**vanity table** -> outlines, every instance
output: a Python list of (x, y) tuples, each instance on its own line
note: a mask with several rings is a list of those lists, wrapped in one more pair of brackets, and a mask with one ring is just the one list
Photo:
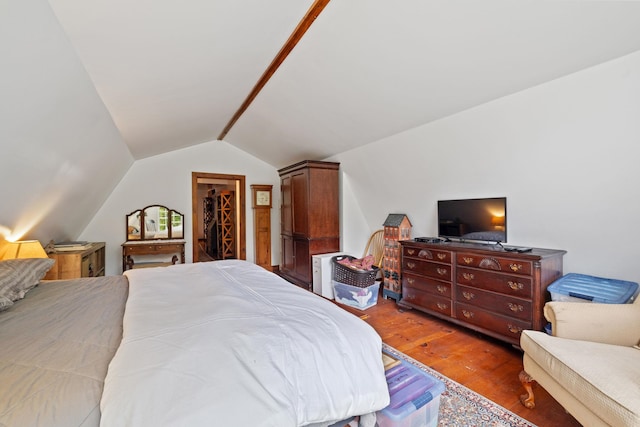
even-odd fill
[[(171, 265), (175, 264), (179, 261), (184, 264), (185, 262), (184, 240), (159, 240), (153, 241), (130, 241), (122, 244), (123, 267), (123, 271), (134, 268), (162, 266)], [(172, 255), (171, 261), (165, 261), (158, 258), (163, 255)], [(134, 262), (134, 256), (138, 259), (143, 259)]]
[(122, 244), (122, 264), (123, 272), (129, 269), (136, 268), (172, 265), (178, 262), (185, 263), (184, 218), (183, 214), (161, 205), (152, 205), (134, 211), (126, 215), (127, 241)]

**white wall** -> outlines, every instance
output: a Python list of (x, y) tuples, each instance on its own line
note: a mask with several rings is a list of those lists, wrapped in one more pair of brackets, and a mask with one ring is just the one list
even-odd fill
[[(343, 188), (343, 243), (343, 249), (353, 250), (363, 245), (370, 232), (380, 227), (389, 213), (407, 213), (413, 225), (413, 236), (436, 236), (436, 201), (440, 199), (504, 196), (508, 199), (508, 244), (563, 249), (569, 251), (565, 257), (565, 272), (575, 272), (629, 280), (640, 281), (637, 246), (640, 239), (640, 199), (636, 188), (640, 181), (640, 168), (637, 163), (640, 142), (640, 52), (619, 59), (469, 110), (431, 124), (419, 127), (328, 159), (341, 162), (342, 176), (348, 178), (348, 186)], [(369, 225), (363, 231), (362, 222)]]
[(185, 217), (186, 262), (191, 262), (193, 258), (192, 249), (192, 172), (246, 175), (246, 238), (247, 260), (254, 261), (253, 212), (251, 206), (250, 184), (273, 184), (272, 237), (272, 254), (273, 264), (279, 264), (280, 254), (279, 234), (280, 230), (279, 219), (280, 192), (279, 177), (276, 168), (243, 152), (223, 141), (212, 141), (180, 150), (136, 161), (80, 236), (81, 240), (106, 241), (106, 275), (122, 274), (121, 244), (126, 240), (125, 215), (135, 210), (154, 204), (160, 204), (183, 213)]
[[(389, 213), (406, 213), (413, 222), (413, 236), (436, 235), (436, 201), (441, 199), (500, 196), (508, 197), (508, 244), (566, 249), (565, 272), (575, 272), (640, 281), (640, 273), (635, 266), (635, 245), (639, 237), (640, 200), (635, 197), (635, 184), (640, 181), (640, 169), (635, 166), (640, 129), (637, 113), (640, 109), (640, 53), (636, 53), (393, 136), (325, 160), (341, 161), (342, 250), (356, 255), (360, 254), (370, 233), (379, 228)], [(161, 203), (189, 214), (191, 210), (191, 171), (247, 175), (247, 185), (261, 183), (274, 185), (274, 209), (272, 213), (273, 263), (279, 265), (279, 181), (276, 169), (222, 142), (213, 142), (136, 162), (80, 237), (89, 240), (103, 240), (108, 242), (108, 274), (120, 274), (120, 245), (124, 240), (124, 214), (149, 204)], [(247, 257), (253, 260), (252, 212), (247, 204)], [(188, 260), (191, 259), (190, 217), (186, 220)]]
[(16, 239), (35, 238), (45, 243), (51, 240), (68, 240), (76, 237), (89, 221), (132, 163), (133, 159), (83, 67), (59, 25), (46, 0), (2, 1), (0, 20), (0, 180), (0, 238)]
[[(362, 197), (354, 192), (349, 174), (345, 170), (345, 165), (341, 165), (340, 172), (340, 204), (341, 220), (340, 224), (341, 242), (341, 252), (342, 252), (358, 257), (362, 256), (368, 239), (371, 233), (376, 230), (382, 228), (382, 224), (386, 216), (377, 224), (374, 220), (372, 224), (368, 224), (366, 216), (361, 207), (365, 202)], [(371, 194), (367, 193), (367, 197), (375, 197)]]

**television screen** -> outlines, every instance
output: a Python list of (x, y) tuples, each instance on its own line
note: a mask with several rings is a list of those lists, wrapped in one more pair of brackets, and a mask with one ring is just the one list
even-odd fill
[(440, 238), (453, 238), (461, 240), (471, 240), (501, 242), (507, 242), (506, 228), (507, 224), (506, 196), (496, 198), (488, 198), (453, 200), (444, 200), (438, 201), (438, 232)]

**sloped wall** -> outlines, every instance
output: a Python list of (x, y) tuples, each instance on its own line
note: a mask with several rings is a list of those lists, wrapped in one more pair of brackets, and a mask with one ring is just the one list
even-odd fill
[(379, 228), (389, 213), (406, 213), (413, 223), (413, 236), (436, 236), (436, 200), (479, 197), (506, 196), (508, 200), (508, 243), (515, 245), (566, 249), (565, 271), (640, 281), (640, 271), (637, 266), (638, 242), (640, 238), (640, 200), (637, 196), (640, 177), (637, 152), (640, 141), (640, 53), (636, 53), (483, 105), (428, 125), (416, 128), (331, 158), (341, 163), (343, 172), (349, 179), (351, 197), (357, 200), (358, 209), (344, 209), (343, 224), (366, 222), (368, 226), (366, 233), (359, 227), (343, 229), (344, 248), (357, 250), (357, 242), (365, 242), (369, 232)]
[[(436, 234), (436, 201), (442, 199), (500, 196), (508, 197), (508, 244), (566, 249), (565, 271), (640, 281), (640, 273), (635, 266), (636, 242), (640, 237), (640, 200), (634, 196), (636, 183), (640, 181), (635, 152), (640, 136), (640, 123), (635, 118), (640, 110), (640, 52), (472, 109), (432, 124), (419, 127), (325, 160), (341, 162), (341, 226), (343, 251), (359, 256), (370, 233), (379, 228), (389, 213), (406, 213), (413, 222), (413, 236), (431, 236)], [(247, 183), (272, 183), (274, 187), (273, 236), (273, 263), (278, 265), (280, 258), (278, 231), (279, 181), (275, 169), (225, 143), (214, 142), (137, 162), (81, 236), (87, 240), (108, 240), (110, 274), (120, 274), (120, 245), (124, 240), (123, 215), (138, 207), (164, 200), (170, 206), (190, 212), (190, 171), (247, 174)], [(252, 257), (251, 211), (247, 211), (247, 255)]]
[(0, 180), (0, 234), (9, 239), (38, 239), (45, 243), (52, 239), (57, 241), (76, 238), (89, 221), (132, 163), (133, 159), (83, 67), (59, 25), (46, 0), (3, 1), (0, 16), (0, 55), (1, 59), (0, 86)]
[(191, 262), (193, 258), (192, 247), (192, 172), (245, 175), (246, 179), (246, 238), (247, 260), (254, 261), (253, 211), (251, 207), (250, 184), (273, 184), (272, 237), (272, 258), (274, 265), (279, 263), (280, 256), (279, 231), (279, 212), (280, 198), (278, 173), (274, 167), (242, 151), (223, 141), (213, 141), (136, 161), (80, 236), (81, 240), (106, 241), (106, 275), (122, 274), (121, 244), (126, 240), (125, 215), (137, 209), (154, 204), (161, 204), (185, 214), (185, 248), (186, 262)]

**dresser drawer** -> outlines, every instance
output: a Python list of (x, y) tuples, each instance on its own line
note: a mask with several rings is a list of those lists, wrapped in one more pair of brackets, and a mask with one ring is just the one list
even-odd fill
[(456, 297), (457, 301), (470, 304), (497, 313), (521, 319), (526, 321), (530, 319), (532, 315), (532, 308), (531, 301), (515, 298), (501, 294), (496, 293), (475, 288), (458, 285), (456, 288)]
[(434, 262), (431, 262), (414, 259), (407, 259), (403, 258), (403, 272), (410, 272), (415, 274), (419, 274), (438, 279), (446, 281), (452, 281), (452, 266), (448, 264), (442, 264)]
[(500, 271), (511, 273), (527, 275), (531, 275), (533, 270), (532, 266), (532, 262), (528, 261), (497, 257), (486, 256), (477, 254), (467, 253), (458, 253), (456, 257), (456, 261), (458, 265), (472, 267), (489, 270)]
[(134, 255), (138, 254), (142, 255), (159, 254), (165, 254), (170, 253), (181, 252), (184, 246), (180, 244), (172, 244), (160, 245), (148, 244), (150, 245), (142, 244), (137, 244), (124, 247), (124, 253), (127, 255)]
[(452, 286), (450, 282), (445, 282), (433, 279), (428, 277), (416, 275), (404, 272), (402, 282), (404, 287), (410, 287), (438, 296), (442, 296), (450, 298), (452, 294), (451, 289)]
[(481, 270), (458, 267), (456, 277), (457, 283), (461, 285), (471, 286), (476, 288), (488, 290), (521, 298), (530, 299), (532, 296), (532, 278), (528, 277), (511, 275)]
[(434, 261), (451, 264), (452, 262), (452, 252), (448, 251), (441, 250), (437, 250), (425, 248), (419, 248), (408, 246), (403, 246), (403, 257), (408, 257)]
[(524, 321), (506, 316), (499, 315), (475, 306), (461, 303), (455, 303), (455, 317), (460, 320), (467, 322), (497, 333), (515, 343), (519, 343), (520, 335), (523, 330), (528, 329), (532, 329), (532, 323), (529, 321)]
[(452, 303), (451, 299), (437, 296), (419, 289), (408, 287), (403, 287), (402, 298), (402, 302), (422, 308), (441, 313), (447, 316), (452, 316)]

